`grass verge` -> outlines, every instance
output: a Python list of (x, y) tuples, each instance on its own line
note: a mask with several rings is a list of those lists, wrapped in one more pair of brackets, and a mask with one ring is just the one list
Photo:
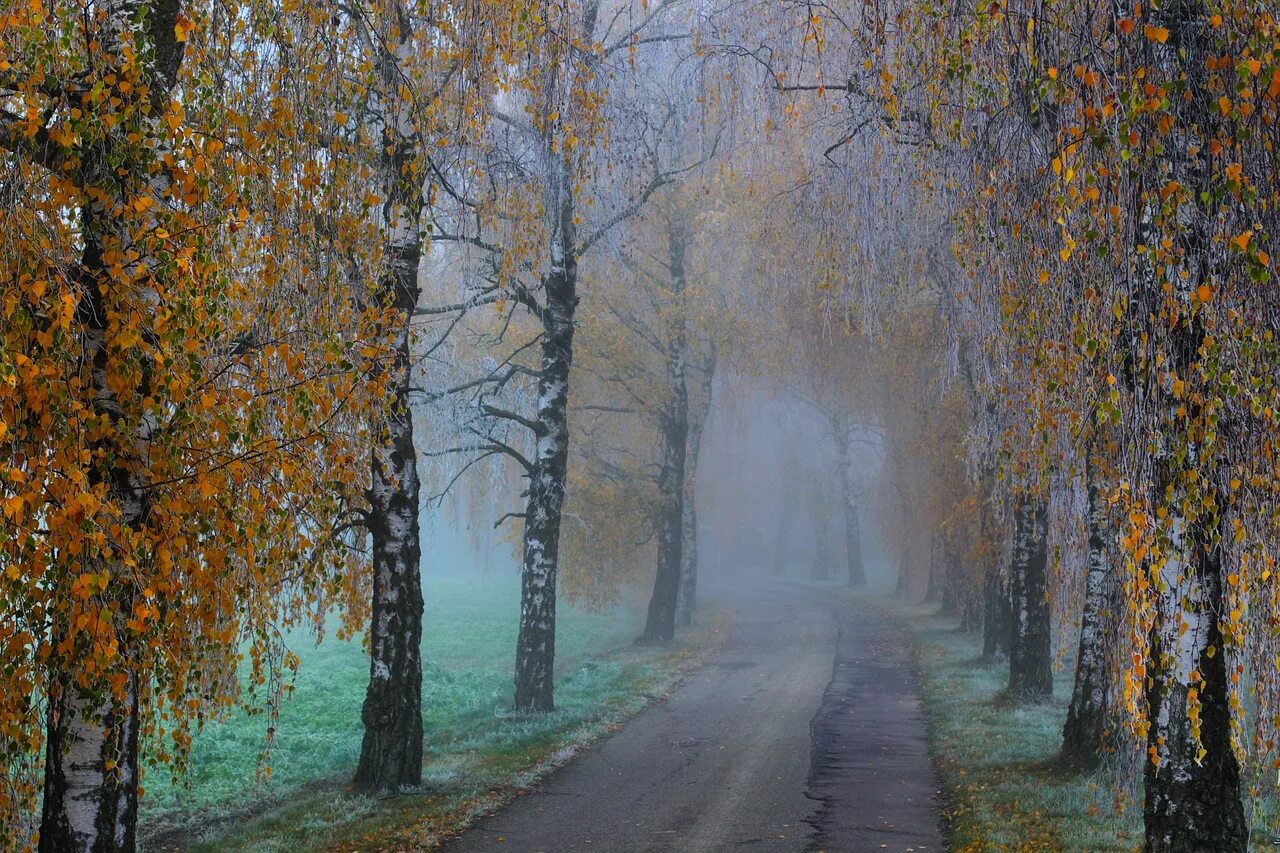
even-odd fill
[(1118, 797), (1115, 783), (1104, 773), (1093, 775), (1065, 771), (1056, 760), (1071, 687), (1070, 671), (1056, 674), (1052, 703), (1017, 706), (1002, 699), (1007, 682), (1007, 666), (982, 662), (980, 638), (959, 631), (955, 620), (938, 617), (931, 608), (895, 604), (911, 637), (931, 743), (946, 798), (950, 849), (967, 853), (979, 851), (1130, 851), (1142, 848), (1141, 806)]
[(269, 781), (258, 775), (265, 720), (238, 714), (224, 723), (208, 727), (195, 745), (191, 770), (181, 783), (150, 779), (141, 817), (147, 849), (214, 851), (413, 850), (431, 847), (512, 798), (671, 688), (726, 634), (727, 613), (703, 612), (697, 626), (667, 648), (636, 648), (630, 644), (641, 626), (636, 611), (624, 608), (599, 613), (561, 608), (558, 636), (557, 712), (548, 715), (522, 716), (511, 713), (511, 674), (519, 596), (518, 582), (490, 580), (483, 588), (473, 582), (428, 582), (424, 647), (424, 720), (427, 738), (423, 791), (378, 799), (354, 795), (346, 785), (358, 757), (361, 736), (360, 707), (368, 674), (367, 657), (358, 643), (327, 642), (302, 652), (302, 665), (294, 695), (285, 702), (277, 728)]

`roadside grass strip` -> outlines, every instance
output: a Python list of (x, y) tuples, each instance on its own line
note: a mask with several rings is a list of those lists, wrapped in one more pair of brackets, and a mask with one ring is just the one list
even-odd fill
[(1004, 700), (1008, 665), (981, 661), (981, 638), (958, 630), (956, 620), (937, 616), (932, 607), (895, 604), (911, 637), (933, 754), (943, 784), (951, 850), (972, 853), (980, 851), (1132, 851), (1143, 846), (1141, 803), (1104, 771), (1092, 775), (1066, 771), (1056, 761), (1072, 683), (1071, 671), (1056, 672), (1052, 703), (1020, 706)]
[(368, 677), (368, 658), (359, 641), (327, 640), (317, 647), (301, 636), (294, 647), (303, 661), (292, 696), (283, 701), (269, 761), (270, 775), (262, 772), (266, 716), (235, 713), (227, 721), (207, 726), (194, 745), (191, 772), (175, 784), (160, 770), (147, 779), (141, 819), (146, 849), (214, 851), (403, 850), (431, 847), (517, 796), (599, 737), (673, 688), (726, 635), (729, 613), (713, 609), (700, 613), (697, 625), (668, 647), (640, 648), (630, 645), (642, 625), (637, 612), (624, 608), (595, 612), (562, 607), (559, 621), (556, 712), (528, 717), (511, 712), (511, 672), (519, 606), (519, 584), (491, 579), (486, 583), (429, 580), (425, 585), (423, 707), (426, 748), (423, 789), (380, 798), (355, 795), (347, 786), (359, 754), (362, 731), (359, 714)]

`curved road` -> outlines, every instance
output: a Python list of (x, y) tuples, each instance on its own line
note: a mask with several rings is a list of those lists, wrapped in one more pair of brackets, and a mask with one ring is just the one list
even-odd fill
[(444, 849), (456, 853), (475, 851), (646, 853), (650, 851), (841, 851), (940, 851), (938, 785), (929, 761), (925, 730), (900, 629), (868, 602), (847, 603), (818, 589), (763, 582), (740, 587), (728, 601), (740, 614), (730, 641), (678, 689), (545, 781), (538, 790), (482, 821)]

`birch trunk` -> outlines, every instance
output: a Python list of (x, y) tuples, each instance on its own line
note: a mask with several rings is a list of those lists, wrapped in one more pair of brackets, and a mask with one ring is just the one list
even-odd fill
[[(122, 537), (148, 524), (147, 455), (154, 422), (127, 411), (111, 378), (120, 374), (108, 341), (110, 313), (122, 298), (146, 307), (159, 301), (149, 269), (138, 270), (139, 279), (125, 282), (106, 260), (134, 252), (132, 233), (139, 223), (120, 219), (113, 211), (124, 209), (126, 193), (150, 192), (158, 198), (167, 188), (163, 171), (150, 168), (160, 151), (141, 154), (123, 138), (129, 123), (80, 150), (80, 185), (118, 194), (108, 203), (85, 204), (79, 212), (83, 246), (76, 276), (80, 295), (75, 318), (81, 334), (81, 364), (93, 411), (113, 427), (91, 445), (95, 461), (88, 474), (91, 486), (105, 486)], [(114, 689), (100, 682), (82, 688), (73, 672), (50, 673), (39, 850), (51, 853), (129, 853), (136, 849), (139, 766), (139, 673), (128, 633), (118, 627), (114, 634), (126, 662), (124, 683)], [(105, 6), (97, 31), (85, 35), (98, 43), (101, 55), (126, 66), (141, 62), (143, 122), (158, 123), (176, 82), (185, 52), (175, 36), (178, 2), (119, 2)], [(126, 566), (91, 566), (94, 571), (105, 571), (113, 580), (109, 591), (121, 613), (129, 613), (139, 593)], [(139, 381), (124, 393), (140, 400), (151, 392), (145, 364)], [(135, 70), (119, 73), (121, 79), (134, 79)], [(113, 560), (109, 553), (92, 560)], [(125, 286), (134, 292), (118, 293)]]
[[(1218, 290), (1221, 267), (1221, 237), (1216, 233), (1223, 207), (1210, 199), (1217, 186), (1211, 143), (1226, 130), (1207, 71), (1215, 55), (1209, 5), (1203, 0), (1170, 0), (1149, 10), (1150, 24), (1167, 29), (1168, 39), (1145, 46), (1153, 58), (1147, 79), (1180, 95), (1170, 99), (1171, 132), (1160, 157), (1141, 177), (1148, 194), (1172, 180), (1187, 190), (1168, 223), (1179, 251), (1158, 268), (1149, 252), (1138, 252), (1138, 332), (1166, 344), (1166, 363), (1146, 366), (1141, 378), (1163, 421), (1152, 492), (1158, 505), (1167, 502), (1158, 598), (1148, 660), (1148, 758), (1144, 772), (1146, 849), (1154, 853), (1210, 850), (1231, 853), (1248, 849), (1248, 827), (1241, 798), (1239, 762), (1232, 744), (1228, 652), (1219, 620), (1228, 610), (1224, 543), (1232, 537), (1222, 506), (1197, 506), (1197, 516), (1185, 515), (1184, 483), (1205, 482), (1221, 496), (1226, 490), (1217, 460), (1197, 458), (1204, 450), (1188, 428), (1205, 416), (1196, 394), (1189, 395), (1185, 419), (1178, 411), (1181, 402), (1170, 390), (1166, 375), (1193, 380), (1206, 332), (1201, 315), (1180, 309), (1169, 323), (1168, 293), (1182, 305), (1201, 284)], [(1147, 199), (1136, 237), (1138, 245), (1158, 245), (1166, 232), (1155, 227), (1157, 201)], [(1224, 421), (1217, 428), (1230, 436), (1235, 426)]]
[(1105, 503), (1100, 495), (1091, 462), (1087, 467), (1088, 542), (1085, 592), (1073, 691), (1063, 732), (1062, 756), (1069, 765), (1091, 770), (1099, 765), (1109, 747), (1109, 729), (1113, 721), (1110, 706), (1110, 677), (1107, 653), (1107, 621), (1114, 616), (1109, 612), (1116, 589), (1109, 567), (1107, 541), (1108, 516)]
[(521, 608), (515, 674), (515, 709), (522, 712), (548, 712), (554, 709), (554, 671), (557, 568), (569, 446), (568, 417), (568, 392), (573, 353), (578, 277), (571, 164), (562, 155), (551, 153), (548, 158), (554, 165), (547, 208), (555, 214), (551, 254), (553, 262), (544, 282), (545, 302), (541, 310), (543, 337), (541, 346), (536, 421), (536, 451), (532, 460), (526, 505), (523, 550)]
[(1226, 652), (1216, 609), (1223, 599), (1221, 530), (1214, 530), (1203, 519), (1189, 525), (1181, 518), (1173, 520), (1168, 557), (1159, 573), (1166, 592), (1160, 604), (1161, 611), (1152, 636), (1151, 659), (1160, 665), (1148, 686), (1149, 750), (1144, 776), (1146, 792), (1144, 810), (1147, 850), (1163, 853), (1192, 853), (1196, 851), (1245, 851), (1248, 846), (1248, 829), (1240, 794), (1240, 769), (1231, 741), (1231, 721)]
[(1008, 690), (1011, 697), (1021, 701), (1044, 701), (1052, 697), (1050, 609), (1047, 586), (1047, 527), (1044, 506), (1037, 502), (1023, 498), (1015, 509), (1011, 567), (1010, 594), (1013, 622), (1009, 659), (1010, 665)]
[(393, 790), (421, 785), (423, 733), (421, 710), (421, 645), (423, 602), (420, 573), (421, 552), (419, 510), (420, 488), (413, 437), (413, 420), (409, 397), (412, 367), (410, 323), (419, 298), (418, 274), (424, 237), (419, 227), (424, 195), (414, 167), (420, 143), (409, 99), (401, 96), (401, 69), (410, 56), (412, 33), (407, 9), (395, 4), (395, 42), (379, 57), (378, 74), (382, 97), (374, 111), (381, 125), (378, 170), (388, 269), (381, 279), (376, 296), (385, 314), (385, 328), (394, 335), (390, 387), (393, 395), (382, 444), (373, 449), (366, 521), (372, 544), (373, 594), (370, 634), (370, 678), (362, 710), (364, 733), (354, 784), (359, 790)]

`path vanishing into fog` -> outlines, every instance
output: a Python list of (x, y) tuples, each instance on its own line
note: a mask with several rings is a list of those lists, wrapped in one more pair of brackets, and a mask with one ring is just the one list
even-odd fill
[(738, 618), (729, 642), (665, 701), (657, 703), (545, 781), (534, 793), (520, 798), (446, 847), (450, 853), (503, 850), (523, 853), (684, 851), (940, 851), (938, 784), (928, 758), (926, 734), (901, 629), (869, 602), (848, 603), (820, 589), (761, 582), (741, 586), (730, 598), (710, 593), (737, 609)]

